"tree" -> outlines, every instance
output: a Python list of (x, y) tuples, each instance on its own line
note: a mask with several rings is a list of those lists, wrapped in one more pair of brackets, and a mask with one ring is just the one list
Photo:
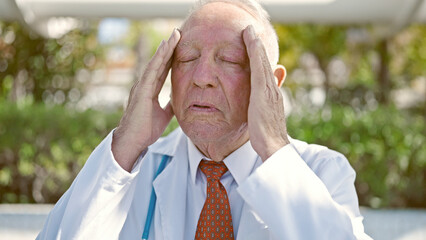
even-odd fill
[(28, 31), (17, 22), (12, 22), (8, 23), (0, 22), (0, 91), (5, 97), (15, 102), (25, 97), (29, 98), (36, 102), (41, 102), (45, 100), (51, 100), (58, 104), (62, 104), (69, 100), (73, 101), (77, 101), (84, 86), (84, 82), (76, 81), (76, 73), (82, 69), (92, 69), (97, 65), (102, 63), (102, 48), (98, 45), (96, 35), (96, 30), (92, 28), (77, 29), (72, 31), (58, 39), (46, 39), (39, 37)]

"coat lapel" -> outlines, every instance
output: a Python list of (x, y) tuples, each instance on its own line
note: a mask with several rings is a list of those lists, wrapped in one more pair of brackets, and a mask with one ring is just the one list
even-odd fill
[(168, 165), (161, 174), (157, 177), (153, 183), (154, 189), (157, 196), (157, 207), (159, 208), (161, 225), (160, 228), (155, 228), (161, 230), (161, 234), (165, 240), (180, 239), (184, 238), (186, 203), (187, 179), (189, 168), (188, 166), (186, 141), (181, 138), (178, 144), (182, 144), (175, 153)]

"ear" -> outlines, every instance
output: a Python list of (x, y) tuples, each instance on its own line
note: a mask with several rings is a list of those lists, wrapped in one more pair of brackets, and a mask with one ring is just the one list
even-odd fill
[(286, 70), (284, 66), (282, 65), (277, 65), (274, 70), (274, 75), (277, 81), (278, 88), (279, 87), (281, 87), (285, 80), (287, 73), (286, 75)]

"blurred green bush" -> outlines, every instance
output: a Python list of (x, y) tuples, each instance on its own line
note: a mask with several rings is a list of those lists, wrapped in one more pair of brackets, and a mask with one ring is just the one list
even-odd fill
[(117, 124), (120, 118), (120, 113), (107, 114), (91, 110), (80, 112), (57, 105), (34, 104), (20, 105), (0, 100), (0, 203), (7, 203), (51, 203), (56, 202), (69, 186), (93, 150), (100, 142)]
[(358, 110), (349, 106), (333, 105), (314, 113), (303, 112), (303, 114), (292, 114), (287, 121), (290, 136), (311, 143), (321, 144), (338, 151), (346, 156), (357, 173), (356, 186), (361, 205), (373, 207), (426, 207), (425, 197), (426, 193), (425, 175), (426, 171), (426, 152), (425, 137), (426, 129), (424, 116), (414, 113), (397, 109), (392, 106), (386, 106), (380, 105), (376, 110)]
[[(426, 129), (423, 116), (399, 110), (391, 106), (387, 107), (381, 106), (377, 109), (360, 111), (348, 106), (334, 105), (313, 113), (293, 114), (287, 119), (290, 136), (312, 143), (322, 144), (343, 153), (357, 172), (356, 184), (361, 204), (372, 207), (426, 207), (424, 199), (425, 191), (426, 156), (425, 137)], [(0, 203), (11, 203), (56, 202), (69, 186), (93, 150), (108, 133), (118, 124), (121, 113), (107, 113), (90, 110), (82, 112), (67, 109), (60, 106), (50, 106), (42, 104), (18, 105), (0, 101)], [(164, 136), (178, 126), (174, 118), (166, 130)]]

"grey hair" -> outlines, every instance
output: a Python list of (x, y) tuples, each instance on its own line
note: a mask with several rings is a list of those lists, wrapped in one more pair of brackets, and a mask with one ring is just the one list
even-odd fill
[(191, 9), (187, 15), (181, 27), (182, 30), (186, 23), (192, 15), (203, 7), (207, 4), (216, 2), (220, 2), (232, 4), (244, 10), (254, 17), (263, 27), (262, 31), (257, 30), (260, 38), (263, 40), (268, 56), (269, 60), (272, 65), (277, 64), (279, 59), (279, 49), (278, 38), (275, 30), (273, 26), (270, 21), (270, 17), (266, 10), (262, 7), (260, 3), (255, 0), (198, 0), (195, 4)]

